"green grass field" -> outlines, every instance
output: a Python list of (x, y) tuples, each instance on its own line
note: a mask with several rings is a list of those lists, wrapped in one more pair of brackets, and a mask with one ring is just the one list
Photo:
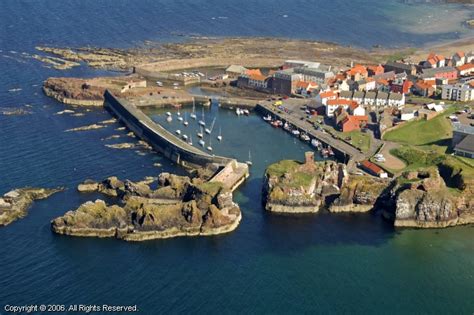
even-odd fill
[(387, 132), (382, 139), (400, 143), (419, 146), (435, 145), (447, 147), (452, 137), (452, 128), (450, 120), (446, 118), (451, 114), (457, 110), (454, 106), (447, 109), (445, 112), (430, 120), (419, 120), (407, 122), (400, 128)]

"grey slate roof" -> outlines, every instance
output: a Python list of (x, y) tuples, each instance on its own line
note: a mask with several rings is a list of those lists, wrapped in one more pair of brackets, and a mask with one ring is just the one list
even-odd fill
[(474, 135), (467, 135), (464, 139), (455, 146), (455, 150), (458, 150), (467, 152), (474, 153)]

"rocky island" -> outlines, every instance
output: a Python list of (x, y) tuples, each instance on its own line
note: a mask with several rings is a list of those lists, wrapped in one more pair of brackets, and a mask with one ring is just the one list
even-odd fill
[(28, 210), (34, 200), (38, 200), (47, 198), (53, 194), (64, 189), (61, 188), (50, 189), (42, 188), (34, 188), (28, 187), (26, 188), (22, 188), (16, 189), (4, 194), (3, 197), (0, 197), (0, 226), (5, 226), (19, 219), (24, 217), (28, 214)]
[(264, 198), (266, 209), (273, 212), (288, 213), (314, 213), (324, 206), (331, 212), (366, 212), (372, 210), (381, 210), (385, 218), (393, 222), (395, 227), (437, 228), (474, 223), (474, 182), (469, 174), (464, 174), (462, 169), (457, 168), (449, 163), (449, 159), (436, 166), (405, 172), (392, 180), (382, 179), (366, 175), (351, 175), (346, 172), (345, 165), (331, 161), (315, 162), (311, 153), (307, 153), (305, 163), (294, 161), (281, 161), (268, 167), (264, 187)]
[(241, 219), (241, 212), (239, 207), (232, 199), (232, 192), (228, 191), (219, 182), (210, 182), (197, 178), (193, 178), (165, 173), (161, 173), (158, 178), (158, 188), (153, 190), (149, 187), (150, 179), (140, 182), (122, 181), (115, 177), (109, 178), (101, 182), (87, 181), (78, 186), (79, 192), (98, 192), (118, 199), (117, 204), (107, 205), (103, 200), (90, 201), (83, 204), (77, 209), (55, 219), (51, 223), (52, 229), (55, 233), (76, 236), (99, 237), (112, 237), (128, 241), (140, 241), (181, 236), (196, 236), (215, 235), (233, 231), (238, 225)]

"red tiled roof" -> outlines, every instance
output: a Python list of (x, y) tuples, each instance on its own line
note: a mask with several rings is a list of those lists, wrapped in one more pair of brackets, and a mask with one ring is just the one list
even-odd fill
[(343, 106), (344, 105), (350, 106), (354, 101), (345, 99), (332, 99), (334, 100), (329, 100), (327, 101), (327, 105)]
[(260, 70), (261, 69), (247, 69), (245, 73), (249, 76), (255, 75), (259, 75), (262, 76), (262, 74)]
[(337, 97), (337, 95), (334, 91), (330, 90), (328, 91), (322, 92), (318, 95), (323, 99), (324, 98), (334, 97)]
[(361, 163), (363, 167), (364, 167), (369, 170), (375, 173), (375, 174), (379, 174), (383, 172), (384, 172), (380, 167), (373, 163), (367, 160), (366, 160)]
[(474, 69), (474, 64), (466, 64), (456, 67), (457, 70), (461, 71), (470, 69)]

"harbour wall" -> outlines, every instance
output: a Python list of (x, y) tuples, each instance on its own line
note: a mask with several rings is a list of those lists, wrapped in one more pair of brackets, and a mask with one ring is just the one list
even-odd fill
[(196, 148), (182, 140), (176, 137), (164, 128), (153, 121), (139, 109), (126, 100), (118, 99), (107, 90), (104, 95), (104, 104), (105, 108), (125, 124), (135, 135), (148, 143), (157, 151), (162, 153), (163, 155), (179, 165), (192, 168), (198, 166), (205, 166), (211, 163), (225, 165), (233, 159), (219, 156), (210, 155)]

